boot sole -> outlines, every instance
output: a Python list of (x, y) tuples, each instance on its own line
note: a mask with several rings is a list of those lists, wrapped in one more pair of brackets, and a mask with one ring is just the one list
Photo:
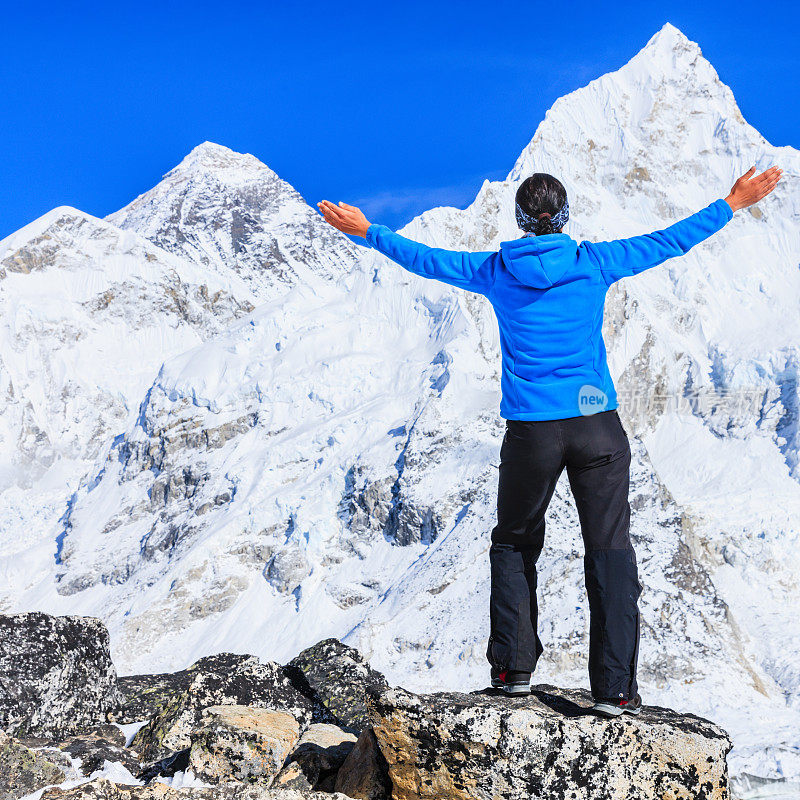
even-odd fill
[(593, 706), (591, 710), (599, 714), (609, 718), (618, 717), (626, 713), (634, 716), (638, 716), (641, 713), (642, 705), (635, 709), (630, 709), (614, 705), (603, 703), (598, 703)]
[(526, 695), (530, 694), (530, 684), (506, 684), (492, 679), (492, 687), (498, 689), (511, 696)]

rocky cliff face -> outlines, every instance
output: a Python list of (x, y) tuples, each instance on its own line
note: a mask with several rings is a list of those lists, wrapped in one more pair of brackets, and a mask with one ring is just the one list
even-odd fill
[[(80, 486), (50, 492), (45, 523), (4, 550), (10, 567), (6, 604), (91, 610), (109, 621), (114, 654), (126, 671), (181, 668), (218, 645), (276, 660), (333, 633), (360, 647), (392, 680), (417, 691), (483, 685), (488, 601), (488, 533), (493, 525), (499, 444), (499, 348), (493, 311), (485, 299), (416, 277), (330, 230), (266, 165), (205, 143), (150, 191), (100, 225), (96, 238), (131, 237), (136, 270), (152, 262), (190, 271), (220, 304), (192, 328), (198, 338), (164, 353), (161, 371), (97, 435), (75, 434), (97, 460)], [(750, 164), (781, 163), (787, 178), (752, 214), (740, 213), (722, 232), (681, 259), (614, 286), (607, 301), (606, 338), (633, 452), (633, 529), (645, 591), (641, 676), (648, 698), (719, 718), (734, 734), (733, 764), (765, 776), (800, 774), (795, 752), (800, 678), (795, 662), (800, 566), (794, 542), (800, 501), (797, 473), (797, 345), (791, 324), (800, 296), (796, 150), (773, 147), (743, 120), (732, 95), (694, 44), (667, 25), (629, 64), (556, 102), (505, 181), (486, 182), (469, 209), (432, 209), (402, 231), (427, 243), (458, 249), (491, 249), (515, 235), (512, 198), (518, 181), (534, 169), (558, 174), (569, 190), (573, 217), (567, 230), (577, 239), (616, 238), (657, 229), (721, 196)], [(539, 678), (577, 685), (584, 681), (588, 618), (583, 592), (577, 519), (566, 482), (559, 483), (548, 519), (548, 544), (541, 563), (542, 635), (547, 647)], [(148, 315), (131, 295), (125, 342), (137, 343)], [(105, 248), (90, 263), (119, 268), (118, 248)], [(177, 321), (168, 303), (154, 315), (164, 327)], [(164, 294), (164, 267), (146, 283)], [(28, 266), (14, 275), (20, 286), (39, 273)], [(137, 359), (140, 348), (126, 353), (115, 374)], [(53, 341), (38, 330), (34, 346), (50, 349)], [(34, 264), (43, 257), (22, 255), (13, 264)], [(262, 304), (237, 322), (245, 303)], [(12, 524), (25, 529), (22, 510)], [(67, 246), (56, 241), (53, 259)]]

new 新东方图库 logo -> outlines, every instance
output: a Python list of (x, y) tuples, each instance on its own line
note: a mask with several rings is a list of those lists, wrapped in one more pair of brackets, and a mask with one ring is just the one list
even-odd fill
[(609, 400), (607, 394), (600, 389), (592, 385), (586, 384), (579, 389), (578, 400), (579, 410), (582, 415), (590, 415), (604, 411), (608, 404)]

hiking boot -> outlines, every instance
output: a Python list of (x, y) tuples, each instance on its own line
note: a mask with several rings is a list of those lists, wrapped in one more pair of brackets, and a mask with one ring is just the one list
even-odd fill
[(497, 688), (510, 695), (525, 695), (530, 693), (530, 687), (531, 673), (529, 672), (510, 670), (506, 669), (492, 668), (491, 673), (491, 684), (493, 688)]
[(601, 715), (608, 717), (616, 717), (626, 713), (633, 715), (637, 715), (641, 712), (642, 706), (641, 696), (637, 693), (635, 697), (629, 700), (624, 700), (620, 698), (604, 698), (596, 700), (591, 710)]

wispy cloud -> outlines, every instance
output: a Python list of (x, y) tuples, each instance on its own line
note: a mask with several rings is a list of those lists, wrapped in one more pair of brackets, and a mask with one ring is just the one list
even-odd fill
[(496, 170), (485, 174), (472, 176), (459, 182), (440, 186), (402, 187), (383, 190), (358, 198), (352, 202), (363, 210), (368, 218), (380, 219), (388, 224), (395, 225), (406, 222), (428, 209), (439, 206), (451, 206), (463, 209), (472, 202), (485, 179), (502, 180), (508, 172)]

